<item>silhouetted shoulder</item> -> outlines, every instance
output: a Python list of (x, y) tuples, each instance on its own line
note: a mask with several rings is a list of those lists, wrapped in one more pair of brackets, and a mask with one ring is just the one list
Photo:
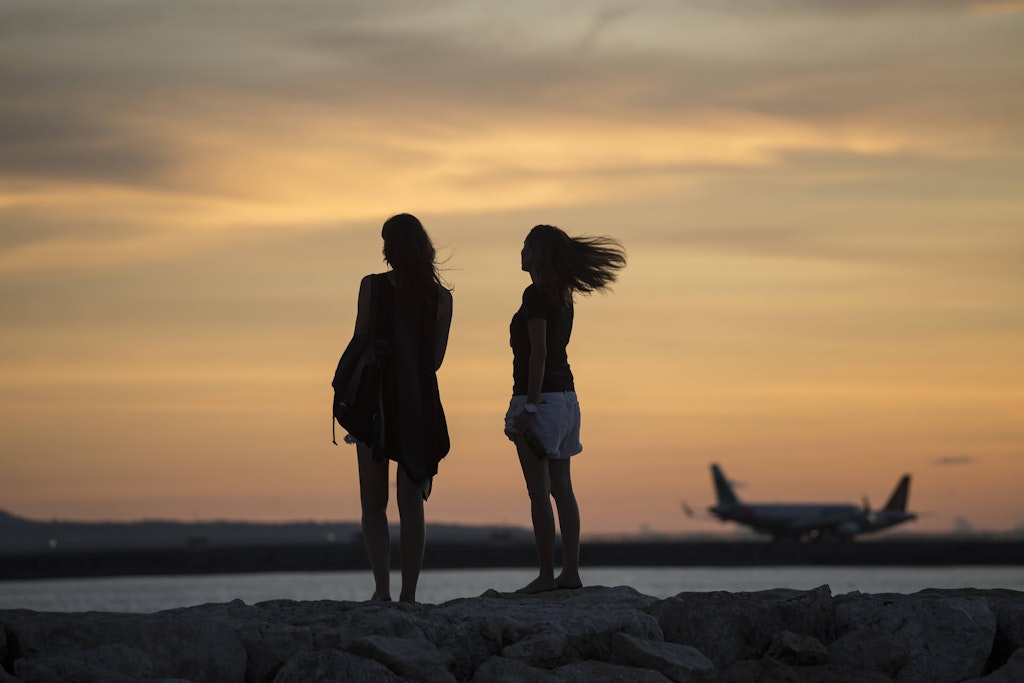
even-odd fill
[(370, 325), (370, 314), (372, 294), (372, 284), (377, 274), (368, 274), (362, 278), (359, 289), (358, 298), (357, 314), (355, 330), (356, 333), (368, 333)]

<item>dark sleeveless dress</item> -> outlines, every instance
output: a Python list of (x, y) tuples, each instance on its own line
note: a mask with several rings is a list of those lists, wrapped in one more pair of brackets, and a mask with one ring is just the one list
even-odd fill
[(388, 276), (377, 274), (378, 308), (377, 337), (387, 345), (386, 359), (382, 364), (382, 389), (384, 409), (384, 439), (383, 452), (374, 452), (375, 459), (387, 458), (398, 462), (409, 478), (419, 486), (425, 499), (429, 497), (439, 461), (449, 452), (450, 444), (445, 416), (440, 398), (434, 363), (434, 351), (439, 293), (435, 294), (430, 305), (415, 311), (398, 301), (396, 289)]

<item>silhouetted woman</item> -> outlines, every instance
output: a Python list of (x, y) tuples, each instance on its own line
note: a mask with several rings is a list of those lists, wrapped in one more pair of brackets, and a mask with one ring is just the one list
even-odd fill
[[(533, 593), (562, 588), (579, 588), (582, 584), (579, 572), (580, 515), (570, 476), (570, 458), (583, 450), (580, 441), (580, 411), (566, 349), (573, 328), (573, 294), (605, 290), (616, 278), (617, 273), (627, 262), (621, 244), (609, 237), (571, 237), (556, 227), (538, 224), (526, 237), (521, 255), (521, 268), (529, 273), (533, 283), (524, 291), (521, 305), (510, 325), (510, 341), (513, 352), (513, 394), (505, 420), (505, 432), (516, 446), (531, 503), (531, 513), (539, 559), (539, 576), (518, 592)], [(553, 496), (556, 504), (563, 549), (563, 568), (557, 579), (554, 574), (554, 520), (551, 502)]]
[(410, 214), (399, 214), (385, 221), (382, 231), (384, 259), (391, 268), (387, 273), (368, 275), (361, 280), (355, 333), (370, 333), (372, 280), (377, 282), (376, 336), (383, 351), (382, 372), (384, 427), (383, 447), (377, 450), (357, 441), (363, 535), (375, 582), (374, 600), (390, 600), (390, 538), (387, 514), (389, 491), (389, 461), (397, 461), (397, 493), (400, 522), (400, 552), (402, 579), (400, 600), (414, 603), (425, 543), (424, 501), (428, 498), (439, 461), (449, 452), (449, 440), (446, 422), (439, 395), (436, 373), (445, 355), (452, 315), (453, 297), (438, 273), (433, 244), (419, 220)]

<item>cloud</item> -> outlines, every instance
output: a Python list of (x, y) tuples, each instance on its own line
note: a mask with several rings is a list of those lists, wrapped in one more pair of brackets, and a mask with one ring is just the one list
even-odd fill
[(972, 4), (971, 10), (976, 13), (984, 15), (1002, 15), (1009, 14), (1024, 13), (1024, 1), (1020, 0), (975, 0)]
[[(992, 59), (1003, 61), (1016, 36), (1013, 30), (962, 24), (957, 14), (934, 12), (960, 43), (950, 46), (943, 30), (907, 38), (918, 18), (850, 21), (840, 2), (826, 11), (751, 3), (727, 10), (619, 6), (554, 10), (529, 3), (502, 11), (446, 5), (407, 5), (402, 11), (360, 8), (350, 2), (333, 6), (307, 0), (287, 8), (267, 3), (247, 4), (244, 12), (229, 3), (167, 5), (121, 14), (122, 4), (35, 15), (30, 41), (14, 29), (7, 50), (22, 67), (5, 73), (19, 94), (85, 100), (91, 92), (122, 104), (184, 97), (186, 102), (220, 92), (273, 96), (328, 106), (393, 122), (406, 122), (425, 116), (465, 125), (481, 114), (507, 110), (510, 116), (534, 109), (609, 118), (668, 119), (694, 110), (745, 111), (812, 122), (847, 121), (869, 112), (880, 122), (926, 113), (931, 126), (940, 126), (954, 99), (948, 91), (973, 84), (976, 106), (1005, 121), (1012, 121), (1014, 95), (990, 77)], [(832, 40), (839, 21), (851, 40)], [(985, 98), (1000, 96), (1003, 107), (983, 107)], [(594, 39), (614, 27), (616, 40)], [(963, 42), (973, 43), (969, 52), (962, 53)], [(131, 58), (113, 59), (116, 51)]]
[(98, 112), (93, 113), (69, 108), (49, 108), (37, 104), (28, 106), (22, 105), (0, 110), (0, 130), (4, 131), (0, 141), (0, 176), (15, 177), (25, 180), (47, 180), (61, 182), (88, 179), (92, 184), (113, 183), (126, 186), (152, 184), (159, 181), (162, 170), (172, 165), (173, 157), (159, 138), (148, 138), (123, 125), (114, 117)]
[(597, 41), (601, 34), (612, 29), (615, 24), (619, 23), (631, 14), (639, 11), (636, 5), (630, 6), (614, 6), (599, 10), (588, 29), (581, 39), (579, 45), (581, 51), (589, 51)]
[(951, 466), (970, 465), (975, 464), (982, 459), (973, 456), (965, 455), (952, 455), (950, 456), (944, 456), (935, 458), (931, 461), (933, 465), (942, 466)]
[[(771, 215), (760, 210), (758, 228), (732, 217), (665, 235), (679, 245), (766, 256), (852, 262), (941, 262), (950, 248), (903, 239), (887, 227), (853, 225), (865, 195), (899, 192), (901, 200), (1007, 190), (1020, 171), (1019, 163), (997, 163), (992, 156), (1016, 159), (1024, 92), (1012, 87), (1020, 71), (1015, 18), (998, 23), (966, 19), (967, 2), (859, 3), (741, 3), (723, 12), (716, 3), (639, 5), (449, 4), (274, 3), (104, 2), (68, 6), (37, 0), (7, 3), (2, 14), (0, 132), (0, 213), (20, 228), (4, 242), (23, 245), (83, 223), (78, 242), (92, 238), (95, 222), (128, 234), (175, 231), (172, 237), (98, 249), (113, 259), (135, 255), (268, 226), (302, 227), (376, 217), (398, 197), (427, 211), (452, 215), (667, 201), (666, 214), (689, 210), (696, 201), (736, 203), (736, 196), (785, 198)], [(1002, 264), (1011, 258), (1001, 239), (990, 248), (953, 246), (962, 262)], [(48, 254), (43, 248), (17, 254), (19, 268), (74, 263), (73, 245)], [(819, 227), (784, 220), (796, 204), (833, 209)], [(637, 227), (640, 238), (660, 239), (662, 228)], [(923, 17), (934, 30), (917, 30)]]

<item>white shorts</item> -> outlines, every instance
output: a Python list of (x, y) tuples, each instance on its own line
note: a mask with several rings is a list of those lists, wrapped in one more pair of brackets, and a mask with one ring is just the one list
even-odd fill
[[(544, 446), (549, 457), (557, 459), (566, 459), (581, 452), (583, 448), (580, 442), (581, 413), (576, 393), (572, 391), (541, 393), (537, 404), (538, 412), (530, 423), (530, 429)], [(512, 426), (515, 419), (523, 410), (527, 401), (525, 395), (512, 396), (505, 418), (506, 435)], [(510, 435), (510, 440), (515, 441)]]

